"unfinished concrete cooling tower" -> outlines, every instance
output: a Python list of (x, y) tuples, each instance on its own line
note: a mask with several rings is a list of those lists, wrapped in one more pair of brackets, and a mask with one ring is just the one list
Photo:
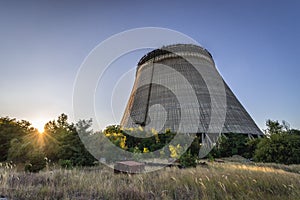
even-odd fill
[[(211, 54), (205, 49), (199, 46), (188, 44), (175, 44), (157, 49), (150, 52), (140, 59), (138, 63), (134, 85), (124, 114), (120, 125), (125, 128), (137, 127), (141, 126), (149, 129), (153, 128), (160, 132), (164, 132), (167, 128), (174, 132), (190, 133), (237, 133), (257, 136), (264, 135), (230, 89), (217, 71)], [(221, 123), (221, 129), (217, 128)]]

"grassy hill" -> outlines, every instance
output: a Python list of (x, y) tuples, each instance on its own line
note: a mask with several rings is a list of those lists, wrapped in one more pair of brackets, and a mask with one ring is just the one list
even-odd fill
[(265, 199), (270, 199), (274, 200), (279, 199), (299, 199), (300, 195), (300, 165), (292, 165), (292, 166), (272, 164), (239, 163), (226, 161), (225, 163), (212, 162), (207, 165), (189, 169), (167, 168), (157, 171), (149, 173), (132, 175), (120, 174), (114, 174), (112, 170), (104, 166), (100, 166), (91, 168), (75, 169), (70, 170), (62, 169), (45, 170), (34, 174), (30, 174), (23, 172), (18, 172), (14, 166), (3, 164), (0, 170), (0, 195), (4, 196), (9, 199)]

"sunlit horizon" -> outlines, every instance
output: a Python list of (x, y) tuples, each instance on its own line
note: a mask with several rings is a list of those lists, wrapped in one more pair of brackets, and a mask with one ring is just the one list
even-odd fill
[(50, 117), (44, 117), (29, 119), (28, 120), (35, 129), (37, 129), (38, 132), (42, 134), (43, 132), (44, 134), (45, 129), (44, 131), (44, 126), (50, 121), (56, 120), (58, 116), (52, 118)]

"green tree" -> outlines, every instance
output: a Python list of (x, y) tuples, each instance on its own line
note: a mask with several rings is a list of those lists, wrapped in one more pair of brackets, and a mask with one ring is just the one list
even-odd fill
[(300, 164), (300, 135), (295, 134), (281, 133), (276, 133), (278, 134), (273, 134), (268, 137), (261, 139), (255, 152), (255, 157), (254, 157), (256, 161), (265, 162), (271, 162), (287, 164)]
[(8, 160), (16, 163), (27, 162), (32, 151), (33, 153), (34, 148), (33, 144), (30, 142), (24, 142), (24, 139), (22, 138), (15, 138), (11, 140), (11, 144), (10, 148), (8, 152)]
[(28, 158), (28, 160), (25, 165), (25, 171), (32, 172), (38, 172), (46, 167), (46, 162), (44, 153), (36, 149), (33, 149), (30, 154)]
[(62, 140), (65, 135), (68, 135), (71, 130), (70, 131), (70, 126), (68, 122), (67, 123), (68, 118), (66, 114), (65, 115), (64, 113), (59, 116), (57, 120), (50, 121), (45, 125), (44, 132), (44, 139), (45, 143), (44, 150), (45, 154), (51, 161), (56, 162), (60, 159), (59, 156), (58, 156), (61, 150), (61, 144)]
[(247, 152), (247, 141), (249, 140), (248, 136), (243, 134), (230, 133), (220, 137), (219, 141), (212, 151), (211, 151), (210, 155), (214, 157), (229, 157), (233, 155), (239, 155), (244, 156)]
[(287, 133), (291, 134), (300, 135), (300, 130), (294, 129), (290, 129), (290, 131), (289, 129)]
[(197, 165), (197, 156), (193, 155), (192, 155), (190, 150), (187, 151), (182, 155), (181, 156), (179, 159), (179, 162), (181, 166), (185, 168), (190, 167), (196, 167)]
[[(87, 140), (92, 131), (88, 131), (92, 124), (92, 120), (80, 120), (76, 125), (70, 124), (72, 125), (68, 125), (68, 132), (67, 132), (62, 136), (61, 141), (61, 145), (59, 154), (59, 158), (63, 160), (70, 160), (73, 165), (82, 166), (92, 166), (96, 160), (87, 150), (82, 142), (82, 140)], [(80, 137), (79, 135), (80, 132)]]
[[(89, 129), (92, 124), (92, 120), (80, 120), (76, 125), (68, 122), (68, 116), (65, 114), (61, 114), (56, 121), (49, 121), (45, 126), (45, 143), (44, 150), (46, 157), (55, 162), (59, 161), (64, 164), (66, 160), (67, 162), (77, 166), (85, 166), (94, 164), (95, 159), (87, 150), (82, 142), (82, 139), (87, 139), (91, 132)], [(81, 139), (78, 133), (79, 131), (82, 137)]]
[(254, 158), (256, 149), (257, 149), (258, 145), (260, 142), (262, 138), (251, 138), (253, 139), (248, 139), (246, 143), (246, 149), (243, 155), (245, 158), (252, 159)]
[(283, 120), (281, 125), (278, 121), (274, 121), (269, 119), (266, 123), (267, 129), (266, 131), (269, 137), (262, 138), (260, 142), (259, 142), (255, 151), (255, 155), (254, 157), (256, 161), (265, 162), (271, 162), (289, 164), (300, 164), (300, 131), (295, 129), (290, 129), (290, 125)]
[(34, 132), (35, 130), (28, 121), (23, 120), (19, 121), (15, 120), (17, 119), (12, 119), (8, 117), (4, 117), (0, 118), (0, 162), (6, 161), (8, 157), (8, 152), (11, 146), (11, 142), (14, 138), (19, 139), (24, 136)]
[(0, 118), (0, 149), (1, 161), (10, 160), (19, 163), (21, 162), (26, 163), (28, 170), (35, 171), (34, 167), (41, 168), (45, 160), (44, 157), (53, 162), (57, 162), (60, 160), (69, 160), (74, 165), (81, 166), (94, 165), (95, 159), (85, 147), (82, 141), (84, 140), (88, 140), (94, 144), (99, 144), (99, 142), (93, 142), (100, 138), (96, 134), (92, 134), (90, 128), (92, 124), (92, 120), (80, 120), (77, 124), (69, 123), (68, 118), (66, 114), (61, 114), (57, 119), (46, 123), (44, 128), (45, 130), (43, 134), (39, 134), (37, 130), (33, 128), (29, 122), (23, 120), (19, 121), (7, 117), (3, 118)]
[(60, 150), (60, 138), (61, 136), (57, 133), (60, 132), (55, 129), (49, 129), (48, 126), (53, 122), (49, 122), (45, 125), (44, 138), (45, 142), (44, 151), (47, 158), (54, 162), (58, 161), (59, 160), (58, 156), (57, 156)]
[(277, 120), (275, 121), (268, 119), (266, 122), (267, 129), (266, 130), (266, 134), (271, 135), (271, 134), (275, 134), (282, 133), (283, 131), (284, 126), (280, 124)]

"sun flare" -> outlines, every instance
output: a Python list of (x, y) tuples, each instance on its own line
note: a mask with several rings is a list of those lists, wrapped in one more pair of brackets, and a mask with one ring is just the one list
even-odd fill
[(33, 120), (32, 122), (32, 126), (37, 129), (40, 134), (42, 134), (44, 131), (44, 127), (46, 123), (46, 121), (44, 120)]

